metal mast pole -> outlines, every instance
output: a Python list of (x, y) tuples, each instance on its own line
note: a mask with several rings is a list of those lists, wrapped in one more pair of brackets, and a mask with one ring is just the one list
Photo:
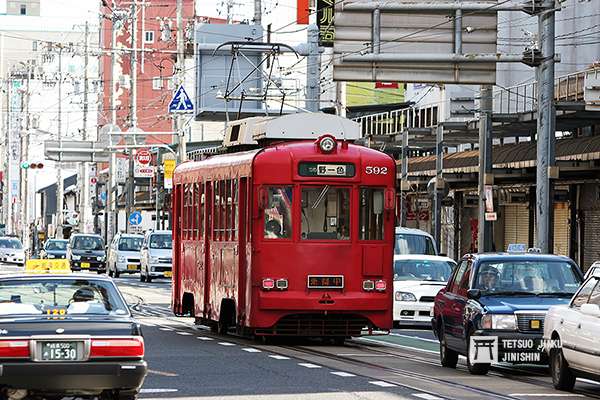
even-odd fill
[(554, 0), (546, 0), (543, 5), (545, 9), (538, 17), (539, 37), (543, 61), (537, 69), (538, 83), (537, 140), (536, 204), (537, 246), (544, 253), (553, 253), (553, 185), (551, 179), (556, 178), (557, 172), (555, 166), (555, 117), (554, 88), (555, 74), (554, 67), (555, 45), (555, 21)]
[[(31, 65), (28, 59), (26, 67), (26, 71), (27, 75), (25, 92), (23, 94), (22, 100), (24, 115), (24, 122), (21, 133), (22, 141), (21, 162), (28, 162), (29, 140), (29, 120), (30, 122), (29, 113), (30, 87), (30, 69)], [(20, 168), (21, 176), (21, 208), (20, 212), (22, 241), (25, 248), (29, 248), (28, 213), (28, 169)]]
[[(183, 0), (177, 0), (177, 62), (176, 66), (177, 70), (177, 88), (184, 83), (184, 73), (185, 68), (184, 63), (184, 38), (183, 15)], [(175, 137), (177, 141), (177, 146), (178, 162), (182, 162), (186, 160), (186, 143), (185, 134), (183, 130), (183, 117), (180, 115), (176, 115), (176, 129), (178, 134)]]
[[(89, 191), (88, 163), (83, 162), (81, 166), (80, 173), (80, 204), (79, 218), (80, 232), (87, 232), (88, 216), (88, 211), (90, 206)], [(89, 24), (86, 20), (85, 27), (84, 58), (84, 79), (83, 108), (83, 123), (82, 138), (84, 141), (88, 140), (87, 128), (88, 118), (88, 76), (89, 54)]]
[(56, 164), (57, 176), (57, 202), (56, 200), (57, 208), (56, 232), (55, 237), (58, 238), (63, 238), (63, 224), (64, 218), (63, 211), (64, 205), (63, 200), (64, 184), (62, 174), (62, 169), (61, 165), (62, 159), (62, 82), (63, 78), (62, 71), (62, 55), (63, 47), (59, 43), (59, 71), (58, 94), (58, 131), (57, 136), (59, 151), (59, 156)]
[(482, 85), (480, 91), (479, 139), (479, 183), (478, 187), (479, 195), (478, 226), (478, 252), (487, 252), (492, 251), (492, 222), (485, 220), (486, 207), (485, 206), (486, 198), (485, 185), (493, 185), (492, 164), (492, 120), (493, 98), (493, 88), (489, 85)]
[[(131, 61), (130, 73), (131, 77), (130, 88), (130, 94), (131, 130), (133, 134), (137, 129), (137, 14), (137, 9), (135, 1), (131, 6), (131, 42), (132, 46), (130, 59)], [(134, 174), (133, 157), (134, 149), (131, 149), (129, 153), (129, 169), (127, 189), (126, 212), (126, 219), (125, 224), (126, 228), (126, 232), (129, 232), (129, 217), (132, 212), (134, 201), (134, 189), (135, 181)], [(134, 135), (134, 143), (137, 144), (137, 136)]]
[(319, 30), (316, 24), (312, 24), (308, 26), (308, 51), (307, 62), (306, 99), (305, 108), (309, 111), (314, 112), (318, 112), (320, 108), (320, 61), (319, 46), (318, 42), (319, 38)]
[(262, 7), (261, 0), (254, 0), (254, 24), (257, 25), (262, 25)]

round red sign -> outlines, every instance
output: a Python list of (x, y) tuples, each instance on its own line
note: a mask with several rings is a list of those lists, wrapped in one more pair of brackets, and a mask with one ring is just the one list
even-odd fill
[(151, 154), (146, 150), (141, 150), (137, 152), (136, 157), (137, 162), (144, 165), (150, 164), (151, 160)]

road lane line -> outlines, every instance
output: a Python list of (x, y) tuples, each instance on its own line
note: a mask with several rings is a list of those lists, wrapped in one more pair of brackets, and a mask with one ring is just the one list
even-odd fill
[(217, 344), (224, 346), (237, 346), (233, 343), (227, 342), (220, 342)]
[(269, 357), (277, 360), (289, 360), (290, 358), (285, 356), (277, 355), (269, 355)]
[(154, 388), (156, 389), (150, 388), (142, 388), (141, 390), (140, 388), (140, 393), (171, 393), (179, 391), (177, 390), (179, 389), (160, 388)]
[(340, 371), (332, 371), (331, 374), (341, 377), (354, 377), (357, 375), (349, 373)]
[(180, 331), (175, 332), (179, 335), (186, 336), (191, 336), (192, 334), (192, 333)]
[(443, 398), (426, 393), (413, 393), (412, 396), (423, 399), (428, 400), (443, 400)]
[(164, 331), (174, 331), (173, 329), (169, 328), (159, 328), (159, 330)]
[(148, 373), (161, 376), (170, 377), (175, 377), (179, 376), (178, 374), (170, 372), (160, 371), (150, 369), (149, 368)]
[(439, 343), (439, 341), (434, 339), (424, 338), (417, 336), (405, 335), (403, 334), (391, 333), (388, 335), (393, 336), (407, 338), (414, 339), (422, 341), (430, 342), (435, 343)]
[(369, 381), (369, 383), (380, 387), (397, 387), (398, 385), (383, 381)]
[(321, 368), (323, 368), (319, 365), (308, 363), (300, 363), (297, 365), (304, 367), (312, 369)]
[(251, 353), (258, 353), (262, 352), (261, 350), (254, 348), (244, 348), (241, 350)]
[(207, 337), (200, 336), (196, 338), (203, 341), (211, 341), (214, 339)]
[(415, 351), (433, 354), (439, 354), (439, 351), (437, 351), (422, 349), (410, 346), (401, 345), (394, 343), (387, 342), (376, 340), (364, 338), (357, 338), (356, 341), (363, 341), (371, 343), (375, 343), (380, 345), (399, 348), (405, 349), (409, 349)]

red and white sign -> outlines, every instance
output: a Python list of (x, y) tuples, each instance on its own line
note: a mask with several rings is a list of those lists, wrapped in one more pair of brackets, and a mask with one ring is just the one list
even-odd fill
[(152, 157), (150, 153), (146, 150), (139, 150), (136, 154), (134, 158), (134, 178), (150, 178), (154, 177), (154, 166), (150, 165)]

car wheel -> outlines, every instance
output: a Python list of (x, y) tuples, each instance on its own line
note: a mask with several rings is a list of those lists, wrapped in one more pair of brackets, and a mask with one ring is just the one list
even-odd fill
[(440, 361), (442, 366), (448, 368), (456, 368), (458, 361), (458, 356), (459, 356), (457, 352), (453, 350), (448, 348), (444, 330), (443, 326), (439, 331), (440, 349)]
[(554, 388), (558, 390), (567, 391), (572, 391), (575, 384), (576, 378), (570, 369), (561, 349), (552, 349), (550, 355), (550, 369)]
[(472, 364), (470, 361), (470, 336), (468, 336), (467, 339), (467, 365), (469, 372), (473, 375), (485, 375), (489, 372), (491, 365), (492, 364), (486, 363), (480, 363)]

